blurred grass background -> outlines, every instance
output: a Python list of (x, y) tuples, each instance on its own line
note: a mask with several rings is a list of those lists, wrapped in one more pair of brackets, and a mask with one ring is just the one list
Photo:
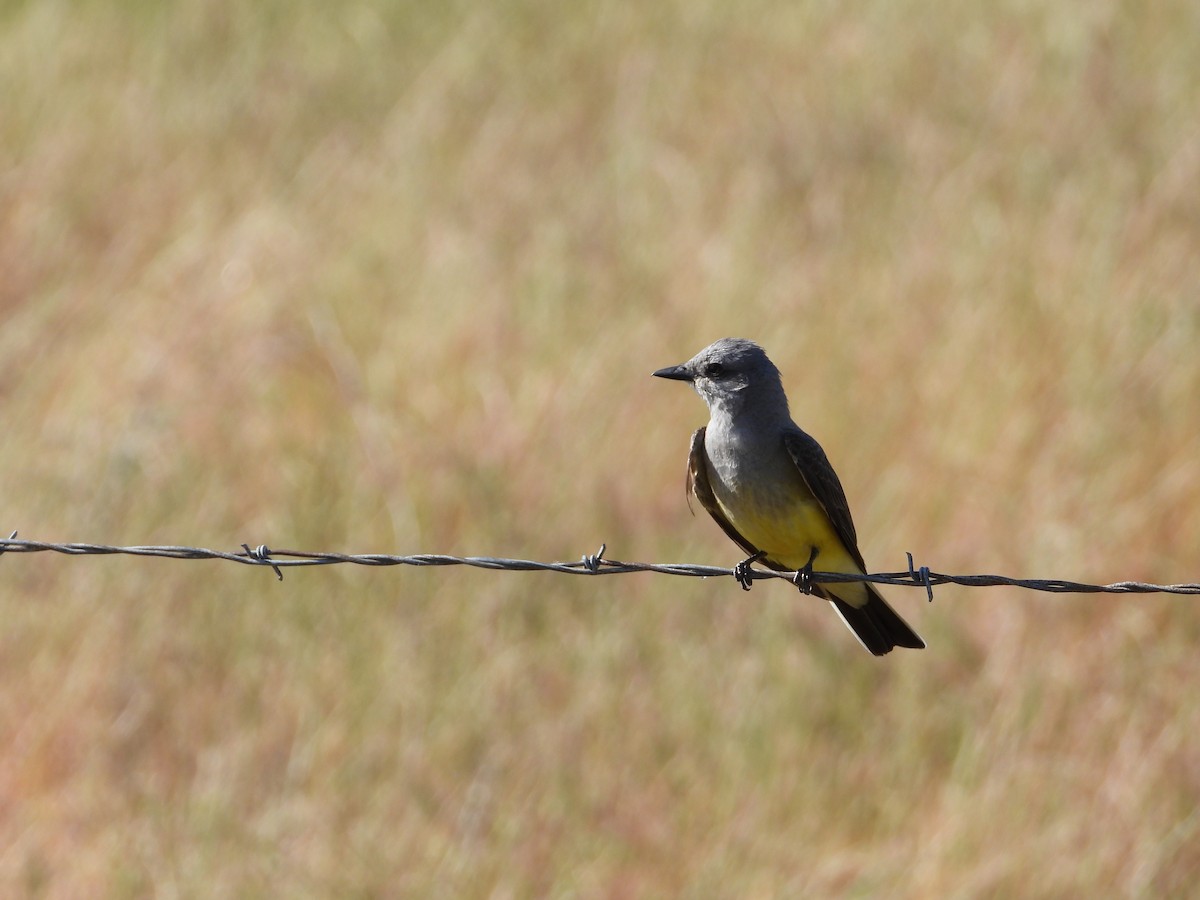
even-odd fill
[[(706, 417), (696, 396), (648, 377), (727, 333), (759, 339), (782, 369), (796, 419), (822, 441), (845, 481), (869, 564), (896, 570), (906, 550), (937, 570), (1093, 580), (1196, 581), (1200, 571), (1200, 19), (1195, 3), (666, 3), (410, 3), (40, 2), (0, 5), (0, 502), (4, 527), (30, 539), (476, 554), (571, 560), (607, 541), (613, 558), (733, 564), (739, 553), (705, 517), (689, 517), (681, 489), (687, 437)], [(1186, 896), (1200, 874), (1200, 613), (1191, 599), (1059, 597), (993, 590), (890, 593), (931, 649), (871, 660), (827, 609), (787, 588), (637, 576), (591, 580), (459, 570), (305, 570), (286, 577), (214, 563), (13, 555), (0, 560), (0, 892), (7, 896)]]

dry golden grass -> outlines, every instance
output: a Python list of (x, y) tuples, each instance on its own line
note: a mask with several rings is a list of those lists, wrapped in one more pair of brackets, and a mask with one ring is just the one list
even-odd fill
[[(1200, 28), (1194, 4), (650, 4), (508, 4), (46, 3), (0, 10), (0, 295), (1, 525), (32, 539), (485, 554), (574, 559), (606, 540), (614, 557), (732, 564), (738, 554), (709, 521), (688, 516), (681, 490), (686, 437), (705, 417), (699, 399), (647, 376), (726, 333), (760, 339), (783, 370), (797, 420), (821, 439), (844, 477), (869, 563), (894, 570), (908, 549), (935, 569), (1098, 580), (1194, 581), (1200, 574)], [(930, 650), (871, 660), (827, 609), (774, 582), (743, 596), (733, 584), (638, 576), (592, 580), (454, 570), (307, 570), (287, 577), (211, 563), (12, 555), (0, 560), (0, 893), (6, 896), (1186, 896), (1200, 875), (1200, 613), (1192, 599), (1073, 597), (943, 589), (929, 607), (915, 590), (890, 593), (930, 642)]]

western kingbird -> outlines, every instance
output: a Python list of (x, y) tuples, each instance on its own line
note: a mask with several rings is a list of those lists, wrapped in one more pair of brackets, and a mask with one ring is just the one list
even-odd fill
[(797, 585), (827, 599), (865, 648), (878, 657), (897, 647), (924, 648), (925, 643), (867, 581), (814, 584), (806, 576), (814, 571), (866, 574), (866, 569), (842, 485), (818, 442), (792, 422), (779, 371), (759, 346), (747, 339), (724, 338), (711, 344), (686, 363), (654, 371), (653, 376), (689, 382), (709, 407), (710, 422), (692, 435), (686, 486), (728, 536), (751, 557), (738, 566), (739, 578), (748, 587), (747, 564), (759, 560), (776, 571), (798, 571)]

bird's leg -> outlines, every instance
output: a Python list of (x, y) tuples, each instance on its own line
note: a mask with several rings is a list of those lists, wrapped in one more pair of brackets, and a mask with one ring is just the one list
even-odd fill
[(761, 559), (766, 555), (766, 551), (759, 551), (740, 562), (734, 568), (734, 576), (738, 583), (742, 586), (743, 590), (748, 591), (751, 589), (753, 578), (750, 566)]
[(795, 585), (804, 593), (807, 595), (811, 594), (813, 590), (812, 576), (813, 570), (812, 566), (819, 552), (817, 547), (813, 546), (811, 549), (810, 556), (806, 564), (798, 570), (793, 580)]

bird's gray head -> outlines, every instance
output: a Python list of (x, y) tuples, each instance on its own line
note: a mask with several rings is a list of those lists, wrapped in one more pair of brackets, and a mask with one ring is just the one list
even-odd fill
[(788, 416), (788, 409), (779, 371), (757, 344), (749, 340), (737, 338), (722, 338), (702, 350), (687, 363), (654, 371), (653, 376), (690, 382), (714, 415), (724, 414), (733, 417), (747, 413)]

